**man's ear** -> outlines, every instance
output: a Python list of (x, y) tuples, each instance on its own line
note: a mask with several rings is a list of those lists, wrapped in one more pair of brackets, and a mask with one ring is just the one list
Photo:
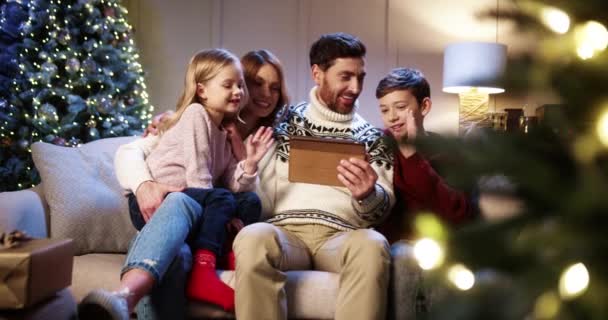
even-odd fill
[(430, 111), (432, 107), (432, 102), (430, 98), (431, 97), (428, 97), (424, 98), (420, 107), (421, 107), (421, 112), (422, 116), (426, 116)]
[(313, 81), (317, 84), (315, 85), (319, 85), (323, 82), (323, 78), (325, 74), (323, 70), (316, 64), (314, 64), (311, 69)]
[(206, 99), (206, 91), (204, 85), (201, 83), (197, 83), (196, 86), (196, 96), (202, 99), (202, 100)]

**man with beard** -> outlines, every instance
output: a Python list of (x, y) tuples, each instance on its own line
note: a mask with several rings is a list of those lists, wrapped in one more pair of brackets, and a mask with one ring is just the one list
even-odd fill
[[(388, 213), (394, 201), (393, 186), (392, 156), (382, 137), (382, 132), (375, 128), (356, 113), (357, 99), (362, 89), (365, 72), (365, 46), (354, 36), (342, 33), (322, 35), (310, 48), (310, 64), (315, 87), (311, 89), (308, 102), (289, 107), (275, 129), (276, 149), (260, 162), (260, 196), (266, 221), (245, 227), (237, 236), (233, 245), (236, 257), (236, 315), (238, 319), (287, 319), (287, 306), (285, 288), (287, 270), (313, 269), (339, 273), (339, 291), (334, 319), (385, 319), (390, 259), (388, 243), (381, 234), (368, 228), (380, 222)], [(288, 172), (290, 153), (289, 142), (292, 135), (345, 139), (364, 143), (369, 156), (367, 161), (356, 159), (344, 159), (338, 167), (338, 178), (345, 187), (340, 187), (288, 182)]]

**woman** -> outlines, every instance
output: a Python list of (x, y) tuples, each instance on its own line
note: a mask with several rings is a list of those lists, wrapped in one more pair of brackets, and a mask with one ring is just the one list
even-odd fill
[[(191, 232), (198, 230), (197, 226), (201, 221), (203, 213), (202, 207), (190, 198), (184, 195), (173, 187), (153, 181), (147, 168), (139, 168), (131, 166), (133, 162), (127, 150), (139, 149), (138, 156), (145, 157), (157, 142), (156, 138), (150, 137), (122, 146), (117, 153), (115, 161), (117, 178), (122, 186), (135, 195), (146, 224), (136, 237), (134, 243), (138, 243), (137, 238), (164, 237), (165, 225), (178, 223), (190, 225), (188, 235), (175, 235), (165, 238), (169, 241), (180, 241), (189, 238)], [(288, 103), (288, 98), (282, 66), (277, 58), (267, 50), (256, 50), (245, 54), (241, 59), (247, 88), (250, 94), (250, 99), (239, 115), (240, 121), (233, 121), (233, 125), (226, 124), (236, 159), (242, 159), (245, 155), (242, 137), (246, 137), (262, 125), (273, 124), (279, 109)], [(175, 247), (180, 249), (173, 252), (173, 264), (158, 269), (168, 270), (158, 276), (159, 280), (141, 291), (150, 292), (149, 299), (142, 300), (138, 305), (138, 318), (168, 319), (185, 318), (185, 277), (180, 276), (188, 272), (191, 265), (191, 252), (181, 243), (175, 243)], [(97, 308), (98, 313), (105, 313), (109, 319), (121, 318), (128, 309), (128, 301), (141, 298), (142, 292), (123, 291), (111, 292), (96, 290), (94, 301), (85, 301), (87, 305), (81, 302), (81, 308)], [(142, 245), (132, 247), (129, 251), (128, 256), (140, 256), (150, 250)], [(156, 117), (147, 131), (156, 134), (157, 126), (170, 112)], [(170, 281), (165, 275), (173, 277)]]

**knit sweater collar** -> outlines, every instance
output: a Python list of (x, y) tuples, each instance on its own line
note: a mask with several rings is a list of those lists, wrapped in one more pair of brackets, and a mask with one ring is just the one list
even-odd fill
[(350, 113), (346, 114), (342, 114), (331, 110), (326, 106), (326, 104), (319, 99), (317, 94), (318, 92), (318, 86), (314, 86), (311, 90), (309, 94), (310, 107), (308, 108), (309, 116), (313, 119), (330, 122), (335, 122), (344, 123), (352, 121), (356, 110), (358, 106), (357, 100), (353, 109)]

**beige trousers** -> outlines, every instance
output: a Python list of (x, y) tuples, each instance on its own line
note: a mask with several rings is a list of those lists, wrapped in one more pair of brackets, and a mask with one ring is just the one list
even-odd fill
[(287, 319), (287, 305), (285, 289), (286, 270), (307, 270), (312, 269), (339, 273), (339, 290), (335, 315), (335, 319), (363, 319), (368, 320), (385, 318), (390, 265), (390, 250), (386, 239), (379, 233), (370, 229), (362, 229), (351, 231), (339, 231), (323, 225), (295, 225), (277, 226), (267, 223), (257, 223), (248, 226), (239, 232), (234, 243), (234, 249), (236, 256), (236, 315), (238, 320), (257, 319), (255, 320)]

